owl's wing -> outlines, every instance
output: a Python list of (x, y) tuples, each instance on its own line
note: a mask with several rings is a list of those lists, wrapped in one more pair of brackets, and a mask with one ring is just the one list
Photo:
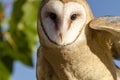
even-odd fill
[(104, 17), (100, 17), (95, 19), (91, 21), (89, 25), (90, 27), (91, 28), (97, 30), (101, 30), (106, 31), (110, 33), (111, 33), (111, 40), (112, 46), (111, 44), (111, 49), (113, 53), (113, 57), (116, 59), (119, 59), (120, 61), (120, 16), (102, 16)]

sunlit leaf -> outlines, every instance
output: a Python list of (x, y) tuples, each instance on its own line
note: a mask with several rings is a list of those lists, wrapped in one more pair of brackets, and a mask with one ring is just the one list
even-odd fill
[(5, 34), (4, 32), (4, 36), (5, 38), (13, 48), (14, 49), (16, 49), (16, 45), (13, 40), (10, 34), (11, 33), (6, 32)]

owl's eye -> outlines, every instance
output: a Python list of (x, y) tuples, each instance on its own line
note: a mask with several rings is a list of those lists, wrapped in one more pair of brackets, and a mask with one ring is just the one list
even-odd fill
[(51, 20), (56, 20), (57, 16), (55, 13), (49, 13), (49, 16)]
[(78, 14), (74, 14), (73, 15), (72, 14), (70, 18), (73, 22), (74, 19), (75, 21), (78, 16)]

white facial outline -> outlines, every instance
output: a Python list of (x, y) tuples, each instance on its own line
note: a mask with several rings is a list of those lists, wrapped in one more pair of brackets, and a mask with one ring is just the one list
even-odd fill
[[(52, 0), (50, 1), (43, 6), (41, 10), (41, 19), (42, 29), (43, 29), (45, 34), (50, 41), (56, 44), (61, 45), (65, 45), (73, 43), (78, 37), (79, 36), (84, 24), (86, 21), (86, 12), (84, 7), (82, 7), (84, 6), (76, 2), (61, 3), (63, 2), (59, 1), (56, 1)], [(48, 13), (54, 13), (56, 14), (58, 19), (57, 26), (59, 29), (57, 30), (55, 29), (56, 25), (55, 24), (50, 18), (48, 15)], [(73, 15), (74, 14), (78, 14), (77, 19), (71, 22), (70, 19), (71, 15)], [(68, 28), (69, 26), (69, 30)]]

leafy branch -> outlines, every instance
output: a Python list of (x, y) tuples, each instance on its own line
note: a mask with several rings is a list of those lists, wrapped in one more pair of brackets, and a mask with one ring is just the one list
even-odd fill
[(2, 27), (1, 23), (4, 17), (2, 4), (0, 2), (0, 80), (9, 80), (9, 78), (12, 73), (13, 69), (13, 65), (14, 61), (19, 61), (24, 64), (28, 66), (33, 66), (32, 57), (33, 51), (35, 46), (38, 39), (37, 34), (37, 26), (36, 28), (37, 20), (37, 15), (39, 7), (40, 1), (21, 0), (20, 0), (15, 0), (14, 2), (12, 14), (9, 21), (9, 30), (5, 32), (2, 32)]

